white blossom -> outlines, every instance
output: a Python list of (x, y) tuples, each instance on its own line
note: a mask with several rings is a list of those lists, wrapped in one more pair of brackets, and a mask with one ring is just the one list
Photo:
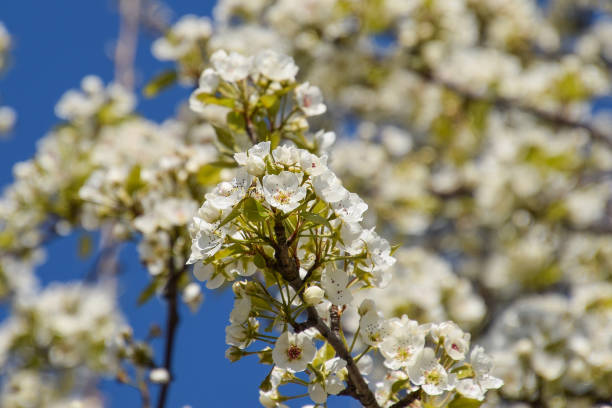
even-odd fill
[(296, 88), (295, 92), (298, 104), (306, 116), (314, 116), (322, 114), (326, 112), (327, 108), (323, 102), (323, 98), (320, 89), (315, 86), (311, 86), (307, 81)]
[(442, 365), (438, 362), (433, 349), (427, 347), (420, 351), (413, 366), (410, 367), (408, 371), (410, 379), (414, 384), (419, 385), (429, 395), (439, 395), (446, 391), (454, 389), (454, 376), (448, 374)]
[(305, 333), (298, 333), (284, 332), (276, 341), (273, 351), (273, 358), (274, 362), (277, 367), (287, 369), (296, 372), (304, 371), (315, 356), (316, 350), (314, 343)]
[(295, 209), (306, 196), (306, 187), (300, 185), (302, 177), (302, 173), (295, 173), (287, 171), (283, 171), (277, 175), (272, 174), (264, 176), (262, 180), (262, 184), (264, 196), (267, 202), (272, 206), (279, 209), (285, 213), (287, 213)]

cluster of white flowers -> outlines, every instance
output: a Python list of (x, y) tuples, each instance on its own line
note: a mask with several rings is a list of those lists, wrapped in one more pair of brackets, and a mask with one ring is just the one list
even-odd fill
[(201, 43), (204, 43), (212, 35), (212, 26), (210, 20), (205, 17), (199, 17), (192, 15), (185, 15), (167, 32), (166, 36), (155, 40), (152, 46), (153, 55), (160, 60), (177, 60), (185, 56)]
[[(116, 305), (116, 296), (112, 288), (104, 285), (88, 286), (81, 284), (55, 284), (38, 293), (20, 297), (13, 313), (0, 327), (0, 363), (6, 376), (3, 382), (3, 390), (0, 394), (0, 403), (3, 407), (58, 406), (75, 406), (81, 400), (93, 404), (85, 406), (103, 406), (93, 394), (90, 399), (81, 396), (88, 393), (88, 382), (94, 380), (99, 375), (115, 375), (119, 366), (119, 355), (120, 335), (124, 327), (124, 321)], [(72, 390), (60, 385), (73, 382)], [(73, 398), (65, 392), (77, 394), (81, 393), (79, 398)], [(64, 405), (69, 401), (75, 405)]]
[(534, 390), (542, 390), (544, 399), (554, 398), (569, 406), (579, 403), (583, 394), (592, 393), (602, 400), (608, 400), (611, 395), (609, 383), (612, 378), (612, 353), (609, 346), (611, 313), (608, 305), (612, 297), (612, 286), (599, 283), (578, 286), (569, 297), (551, 295), (521, 299), (509, 307), (495, 324), (486, 342), (496, 361), (495, 374), (504, 379), (505, 384), (500, 396), (516, 399), (534, 400)]
[[(396, 263), (391, 246), (372, 229), (362, 227), (368, 205), (358, 195), (348, 191), (327, 164), (327, 155), (319, 156), (289, 143), (271, 149), (272, 142), (264, 141), (234, 155), (238, 168), (233, 180), (220, 182), (205, 198), (190, 227), (192, 242), (189, 264), (194, 264), (194, 275), (210, 289), (220, 288), (226, 281), (234, 281), (235, 302), (226, 331), (227, 357), (233, 361), (254, 353), (274, 363), (275, 367), (262, 386), (260, 401), (266, 407), (281, 407), (285, 397), (280, 394), (278, 386), (295, 381), (308, 385), (309, 396), (317, 404), (324, 404), (329, 395), (337, 395), (351, 383), (349, 369), (367, 376), (373, 363), (371, 352), (377, 349), (385, 360), (383, 380), (376, 384), (377, 405), (390, 406), (405, 395), (443, 405), (459, 394), (482, 401), (487, 389), (501, 387), (501, 381), (490, 376), (491, 363), (480, 348), (474, 348), (471, 365), (464, 361), (469, 348), (469, 335), (452, 322), (423, 326), (405, 316), (385, 320), (369, 299), (362, 302), (359, 312), (362, 316), (349, 351), (357, 344), (363, 353), (356, 358), (359, 368), (349, 367), (356, 363), (342, 356), (327, 333), (314, 323), (319, 319), (327, 328), (341, 325), (341, 314), (358, 314), (355, 299), (361, 287), (386, 287), (392, 278), (390, 271)], [(204, 70), (199, 88), (192, 94), (191, 107), (199, 112), (206, 103), (214, 104), (231, 93), (225, 84), (240, 92), (240, 81), (252, 81), (255, 86), (284, 81), (293, 82), (297, 69), (290, 58), (266, 51), (253, 58), (218, 51), (212, 58), (214, 68)], [(298, 102), (315, 100), (322, 105), (319, 92), (303, 92), (304, 84), (296, 87), (297, 106), (307, 116), (313, 104)], [(482, 318), (483, 306), (475, 300), (476, 311), (468, 311), (466, 320), (473, 324)], [(282, 333), (277, 338), (261, 332), (262, 321), (268, 320)], [(314, 328), (301, 329), (296, 319), (305, 314)], [(242, 99), (255, 106), (259, 104), (257, 94), (242, 94)], [(252, 346), (274, 340), (274, 347), (251, 351)], [(389, 129), (384, 136), (391, 143), (397, 139), (397, 130)], [(325, 146), (331, 137), (321, 132), (317, 139)], [(451, 301), (459, 305), (467, 296), (459, 296)], [(308, 381), (298, 375), (307, 371)], [(459, 377), (454, 372), (460, 369), (465, 370)], [(229, 109), (249, 109), (245, 105)], [(312, 112), (320, 115), (324, 108)]]
[[(256, 217), (272, 217), (279, 212), (287, 216), (297, 210), (314, 209), (318, 204), (327, 206), (322, 214), (306, 212), (305, 222), (323, 223), (319, 235), (330, 234), (337, 230), (343, 242), (342, 248), (349, 257), (355, 259), (355, 267), (370, 275), (362, 281), (384, 287), (389, 279), (389, 268), (395, 263), (389, 243), (376, 234), (372, 229), (365, 229), (360, 225), (367, 206), (358, 196), (346, 190), (337, 177), (326, 165), (326, 156), (319, 157), (306, 150), (288, 146), (280, 146), (270, 152), (270, 142), (261, 142), (245, 152), (235, 154), (236, 162), (241, 166), (232, 181), (219, 183), (210, 193), (206, 194), (206, 200), (199, 210), (190, 227), (192, 240), (191, 255), (187, 263), (197, 263), (196, 277), (207, 276), (209, 289), (217, 287), (225, 280), (234, 280), (238, 275), (247, 276), (254, 272), (240, 265), (251, 261), (215, 259), (212, 263), (211, 258), (224, 249), (241, 241), (248, 242), (241, 220), (237, 215), (244, 205), (249, 217), (253, 206)], [(335, 298), (344, 296), (345, 287), (326, 294)], [(309, 263), (309, 259), (299, 259), (303, 267)], [(334, 277), (328, 277), (326, 281), (332, 285)], [(333, 269), (328, 274), (340, 273)], [(332, 213), (334, 219), (326, 220)], [(199, 261), (206, 260), (206, 265)]]
[[(249, 55), (260, 52), (259, 43), (296, 56), (301, 63), (300, 78), (324, 89), (339, 126), (355, 129), (358, 137), (344, 138), (328, 151), (329, 165), (351, 190), (359, 193), (372, 209), (365, 216), (363, 225), (381, 225), (415, 246), (424, 243), (453, 271), (418, 287), (427, 293), (417, 302), (379, 304), (384, 313), (403, 313), (428, 321), (450, 318), (477, 330), (480, 322), (489, 322), (479, 337), (493, 330), (490, 322), (500, 318), (498, 303), (521, 297), (525, 291), (562, 289), (579, 283), (609, 280), (607, 237), (599, 234), (610, 232), (609, 209), (610, 195), (609, 170), (612, 158), (608, 141), (583, 127), (555, 123), (555, 116), (585, 124), (592, 119), (592, 100), (609, 92), (609, 11), (594, 2), (579, 3), (574, 10), (568, 2), (552, 2), (547, 8), (532, 0), (493, 1), (415, 1), (404, 4), (390, 0), (359, 5), (331, 0), (302, 2), (298, 5), (283, 0), (254, 2), (227, 0), (217, 4), (213, 32), (205, 51), (211, 57), (220, 47)], [(594, 17), (579, 31), (563, 23), (594, 11)], [(440, 294), (446, 283), (456, 295)], [(408, 279), (415, 279), (414, 268), (406, 268)], [(395, 285), (385, 291), (391, 300)], [(553, 112), (549, 117), (530, 110)], [(609, 134), (608, 125), (596, 129)], [(247, 80), (257, 80), (257, 70)], [(355, 125), (355, 118), (369, 120)], [(584, 392), (587, 402), (592, 397), (589, 391)]]
[(95, 408), (103, 408), (103, 401), (97, 395), (77, 396), (73, 396), (65, 397), (55, 384), (49, 384), (46, 379), (44, 373), (31, 369), (25, 369), (10, 374), (3, 383), (3, 387), (0, 396), (0, 402), (3, 407), (10, 408), (36, 407), (41, 406), (53, 408), (82, 408), (86, 407)]
[[(367, 298), (376, 299), (377, 305), (384, 316), (393, 316), (398, 317), (405, 314), (420, 322), (441, 322), (451, 319), (465, 329), (476, 329), (483, 321), (486, 311), (486, 307), (481, 297), (476, 293), (469, 280), (454, 273), (450, 264), (443, 259), (419, 247), (401, 248), (393, 255), (398, 260), (392, 269), (393, 279), (393, 284), (381, 289), (371, 289), (358, 292), (356, 298), (360, 300)], [(358, 328), (358, 316), (347, 314), (347, 326)]]
[[(366, 378), (379, 406), (408, 405), (412, 397), (427, 406), (477, 406), (487, 390), (507, 386), (488, 394), (492, 405), (591, 406), (610, 397), (609, 269), (612, 264), (610, 207), (612, 155), (606, 104), (593, 101), (610, 93), (612, 50), (609, 6), (599, 1), (473, 0), (355, 1), (335, 0), (219, 0), (212, 19), (187, 14), (151, 46), (156, 58), (177, 63), (173, 73), (166, 71), (143, 90), (150, 97), (175, 80), (198, 87), (175, 117), (157, 125), (134, 114), (135, 97), (116, 84), (105, 86), (97, 77), (85, 77), (79, 91), (68, 91), (55, 108), (63, 123), (40, 140), (36, 157), (13, 167), (16, 180), (0, 198), (0, 296), (10, 298), (15, 310), (5, 333), (39, 292), (32, 269), (44, 259), (44, 242), (73, 231), (106, 229), (116, 241), (138, 238), (138, 252), (152, 280), (139, 299), (141, 303), (158, 293), (172, 305), (180, 298), (195, 311), (203, 300), (200, 284), (192, 281), (185, 263), (195, 263), (194, 275), (212, 290), (231, 281), (236, 300), (225, 334), (231, 361), (253, 354), (274, 367), (261, 385), (260, 402), (267, 407), (283, 407), (291, 396), (280, 395), (281, 384), (303, 384), (316, 406), (325, 406), (329, 395), (344, 394), (368, 400), (359, 376)], [(16, 367), (3, 384), (0, 406), (101, 404), (93, 396), (80, 402), (71, 395), (55, 395), (51, 382), (30, 368)], [(143, 373), (154, 366), (150, 347), (124, 336), (120, 352)], [(104, 364), (80, 355), (80, 344), (53, 345), (53, 364)], [(172, 370), (160, 367), (149, 372), (148, 382), (165, 387), (173, 381)], [(0, 70), (6, 63), (11, 40), (0, 23)], [(1, 107), (0, 133), (14, 126), (14, 111)], [(334, 146), (335, 132), (309, 133), (309, 126), (335, 128), (342, 140)], [(409, 246), (395, 253), (375, 227), (381, 234)], [(490, 347), (497, 370), (478, 344), (469, 352), (470, 341)], [(88, 327), (86, 318), (60, 323)], [(128, 374), (118, 370), (120, 381), (133, 383)], [(31, 350), (32, 359), (49, 351)], [(54, 317), (45, 315), (48, 326), (57, 323)], [(56, 298), (71, 299), (68, 289)]]

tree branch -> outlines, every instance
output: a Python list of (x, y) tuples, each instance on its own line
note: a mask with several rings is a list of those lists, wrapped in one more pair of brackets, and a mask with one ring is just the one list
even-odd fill
[(122, 86), (131, 91), (134, 87), (134, 61), (138, 42), (139, 24), (141, 12), (141, 0), (119, 0), (120, 26), (119, 38), (115, 50), (115, 77)]
[[(380, 408), (373, 393), (369, 388), (350, 353), (341, 339), (322, 320), (313, 306), (309, 306), (306, 310), (307, 314), (307, 321), (304, 323), (298, 323), (294, 327), (315, 327), (334, 349), (339, 357), (346, 361), (348, 373), (348, 390), (347, 394), (358, 400), (365, 408)], [(290, 253), (284, 226), (281, 219), (277, 218), (274, 225), (274, 232), (276, 237), (275, 250), (275, 269), (293, 288), (303, 301), (303, 282), (299, 275), (299, 265), (294, 255)]]
[(488, 103), (501, 110), (511, 110), (513, 109), (527, 113), (555, 125), (568, 128), (584, 129), (593, 139), (612, 146), (612, 135), (601, 131), (597, 127), (591, 123), (584, 121), (570, 119), (564, 114), (560, 112), (551, 112), (525, 103), (519, 100), (496, 95), (481, 93), (464, 88), (459, 85), (435, 76), (432, 72), (413, 68), (407, 68), (412, 72), (427, 82), (440, 86), (470, 101), (478, 101)]
[(173, 256), (171, 256), (169, 263), (169, 278), (164, 295), (168, 306), (168, 311), (166, 323), (165, 334), (164, 367), (170, 375), (169, 381), (161, 386), (157, 408), (164, 408), (171, 383), (174, 379), (172, 372), (172, 358), (177, 329), (180, 319), (178, 311), (178, 281), (180, 276), (184, 269), (176, 270)]
[(392, 408), (403, 408), (408, 406), (417, 399), (418, 393), (419, 392), (412, 392), (407, 395), (394, 404), (389, 407)]

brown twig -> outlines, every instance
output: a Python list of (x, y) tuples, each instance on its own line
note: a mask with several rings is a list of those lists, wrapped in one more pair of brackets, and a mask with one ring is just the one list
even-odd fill
[(411, 393), (410, 393), (400, 400), (392, 405), (391, 406), (390, 408), (403, 408), (408, 406), (417, 399), (418, 395), (418, 392), (413, 392)]
[(459, 85), (435, 76), (432, 72), (419, 69), (409, 68), (409, 70), (427, 82), (440, 86), (468, 100), (483, 102), (490, 104), (501, 110), (511, 110), (513, 109), (527, 113), (557, 126), (569, 128), (584, 129), (593, 139), (612, 146), (612, 135), (601, 131), (589, 122), (571, 119), (561, 112), (553, 112), (538, 108), (516, 99), (495, 95), (477, 92), (464, 88)]
[(161, 386), (157, 408), (164, 408), (166, 401), (170, 385), (174, 378), (172, 371), (172, 358), (177, 329), (180, 319), (178, 311), (178, 281), (183, 269), (177, 270), (174, 265), (174, 259), (171, 255), (169, 263), (169, 278), (164, 295), (168, 306), (168, 311), (165, 332), (165, 340), (164, 361), (163, 366), (170, 375), (170, 380)]
[(118, 39), (115, 51), (115, 77), (118, 82), (128, 90), (134, 89), (134, 62), (138, 42), (139, 24), (141, 12), (141, 0), (119, 0), (120, 26)]
[[(347, 381), (348, 385), (346, 394), (351, 396), (359, 401), (363, 407), (370, 408), (380, 408), (373, 393), (369, 388), (351, 355), (340, 337), (327, 326), (319, 316), (317, 311), (313, 306), (309, 306), (306, 310), (307, 314), (307, 321), (303, 324), (296, 324), (297, 328), (307, 327), (315, 327), (319, 332), (335, 350), (337, 355), (347, 362), (348, 377)], [(292, 287), (303, 301), (302, 291), (304, 282), (299, 276), (299, 268), (294, 255), (290, 253), (284, 226), (281, 219), (277, 218), (274, 225), (274, 231), (276, 239), (275, 245), (275, 261), (274, 268)]]

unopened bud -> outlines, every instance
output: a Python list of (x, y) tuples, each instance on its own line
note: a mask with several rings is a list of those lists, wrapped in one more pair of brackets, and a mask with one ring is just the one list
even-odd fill
[(231, 346), (231, 347), (227, 349), (225, 353), (225, 357), (231, 362), (235, 362), (241, 359), (245, 354), (242, 350), (234, 346)]
[(149, 375), (150, 381), (157, 384), (165, 384), (169, 382), (170, 378), (170, 376), (168, 372), (165, 368), (156, 368), (152, 370), (151, 371)]
[(372, 310), (375, 310), (375, 304), (373, 300), (369, 299), (364, 299), (361, 303), (358, 309), (358, 313), (362, 316)]
[(324, 291), (318, 286), (314, 285), (307, 288), (304, 292), (304, 301), (309, 305), (313, 306), (318, 304), (322, 302), (324, 295)]

